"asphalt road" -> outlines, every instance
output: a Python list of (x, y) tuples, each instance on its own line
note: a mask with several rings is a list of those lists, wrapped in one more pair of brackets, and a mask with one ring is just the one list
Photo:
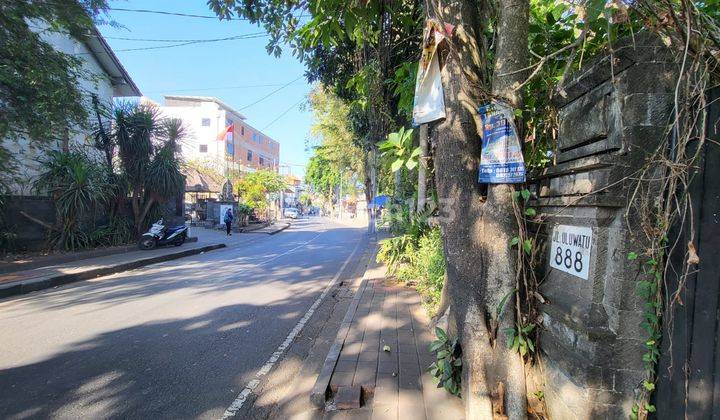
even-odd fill
[(289, 229), (277, 235), (259, 237), (251, 243), (224, 249), (0, 302), (0, 418), (219, 418), (287, 336), (347, 260), (364, 234), (364, 230), (331, 225), (318, 219), (298, 221)]

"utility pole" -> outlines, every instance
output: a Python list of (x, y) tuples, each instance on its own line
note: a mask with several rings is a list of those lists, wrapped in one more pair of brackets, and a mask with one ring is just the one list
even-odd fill
[(343, 174), (342, 171), (340, 175), (338, 200), (339, 208), (339, 219), (342, 220), (343, 209), (342, 200), (342, 186)]

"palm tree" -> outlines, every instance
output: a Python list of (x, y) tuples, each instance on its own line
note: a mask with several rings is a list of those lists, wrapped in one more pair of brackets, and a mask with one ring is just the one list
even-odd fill
[(176, 155), (178, 145), (185, 135), (181, 121), (176, 119), (162, 119), (156, 107), (148, 105), (129, 103), (120, 103), (114, 111), (114, 123), (112, 127), (112, 137), (118, 148), (120, 167), (129, 185), (129, 195), (133, 213), (135, 232), (140, 235), (147, 226), (146, 218), (154, 205), (181, 194), (184, 189), (184, 179), (180, 171), (180, 163)]

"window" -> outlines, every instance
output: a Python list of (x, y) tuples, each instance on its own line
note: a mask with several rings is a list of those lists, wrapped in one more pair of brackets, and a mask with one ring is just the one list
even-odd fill
[(243, 136), (245, 135), (244, 126), (241, 126), (241, 135)]
[(248, 162), (252, 162), (253, 158), (253, 154), (251, 150), (248, 150), (247, 154), (247, 158)]
[(211, 120), (208, 118), (202, 118), (202, 126), (209, 127), (211, 123)]
[(264, 165), (265, 164), (265, 160), (263, 156), (259, 156), (259, 163), (260, 165)]
[(204, 144), (201, 144), (199, 147), (200, 154), (201, 153), (207, 153), (208, 149), (208, 146)]

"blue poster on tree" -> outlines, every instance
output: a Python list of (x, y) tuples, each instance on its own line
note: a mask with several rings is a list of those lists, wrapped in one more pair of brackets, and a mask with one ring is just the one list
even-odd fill
[(479, 173), (479, 182), (496, 184), (507, 183), (520, 183), (525, 182), (525, 171), (524, 160), (516, 128), (513, 120), (514, 116), (511, 107), (496, 101), (483, 105), (479, 109), (483, 127), (482, 146)]

